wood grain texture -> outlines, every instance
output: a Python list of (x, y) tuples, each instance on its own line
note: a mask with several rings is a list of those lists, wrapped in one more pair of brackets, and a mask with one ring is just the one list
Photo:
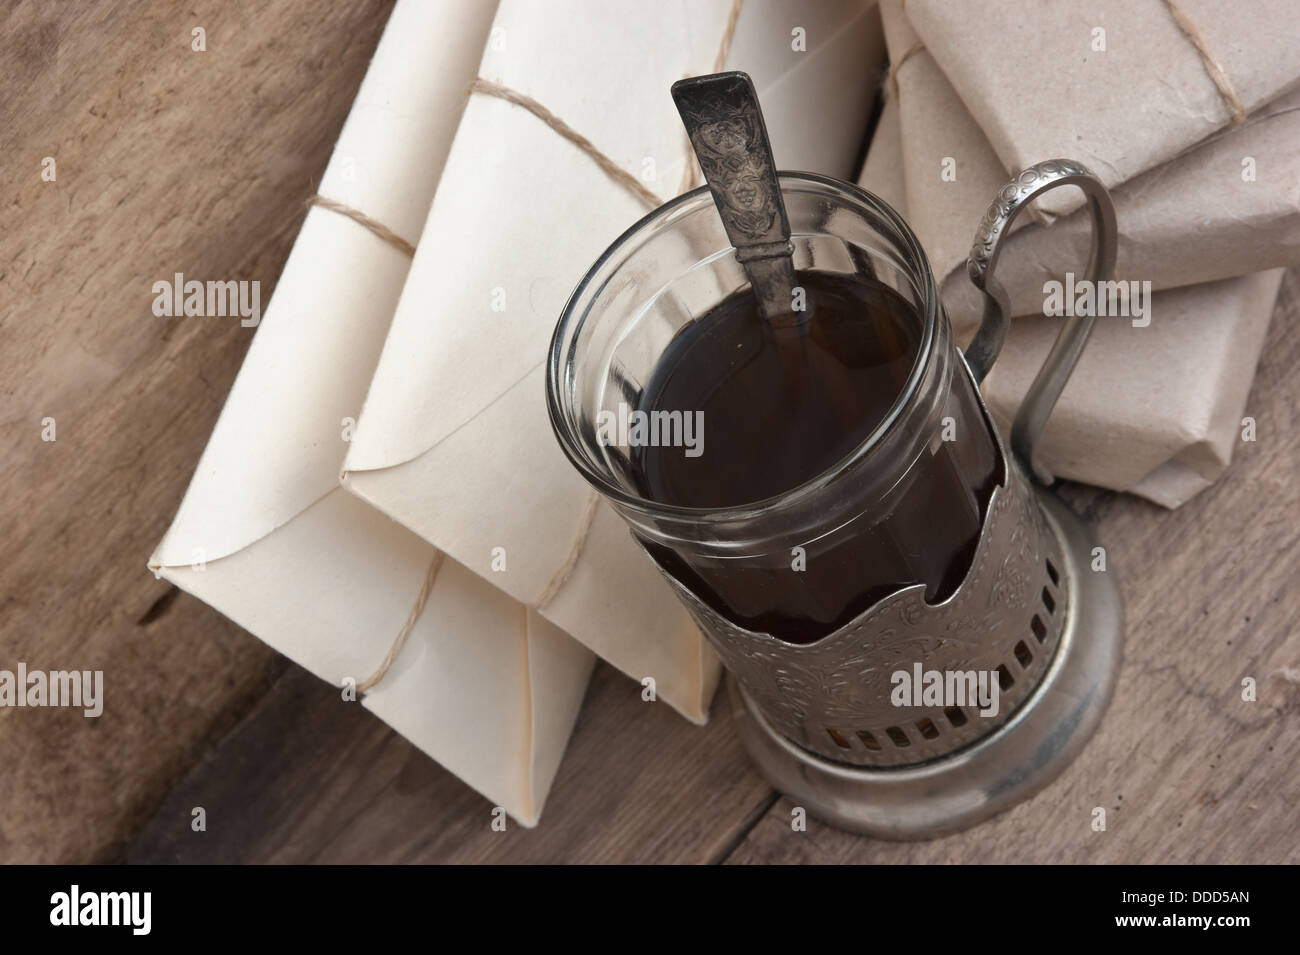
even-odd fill
[[(0, 211), (0, 466), (5, 494), (0, 516), (0, 667), (103, 669), (106, 703), (99, 720), (57, 709), (0, 709), (0, 862), (85, 861), (119, 855), (179, 778), (232, 726), (286, 665), (268, 648), (214, 612), (149, 575), (144, 564), (174, 513), (254, 331), (233, 318), (162, 319), (152, 314), (152, 283), (181, 272), (191, 279), (259, 280), (265, 307), (391, 7), (387, 0), (359, 4), (178, 2), (44, 3), (7, 3), (0, 26)], [(194, 27), (206, 29), (206, 53), (190, 49)], [(56, 419), (56, 441), (41, 440), (44, 417)], [(55, 181), (41, 180), (44, 157), (55, 159)]]
[[(130, 862), (712, 862), (722, 860), (776, 796), (753, 771), (724, 715), (722, 693), (715, 699), (714, 718), (704, 729), (688, 723), (662, 703), (643, 702), (640, 685), (602, 664), (597, 670), (539, 826), (529, 831), (510, 822), (505, 832), (492, 830), (492, 805), (355, 703), (344, 702), (339, 691), (294, 666), (246, 719), (171, 796), (127, 857)], [(190, 823), (196, 805), (207, 811), (207, 832), (193, 832)]]

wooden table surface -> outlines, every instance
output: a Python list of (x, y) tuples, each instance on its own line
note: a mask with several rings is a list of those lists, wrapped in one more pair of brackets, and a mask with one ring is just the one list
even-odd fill
[[(1300, 278), (1288, 274), (1246, 412), (1258, 420), (1258, 441), (1241, 444), (1226, 478), (1174, 513), (1121, 494), (1068, 486), (1068, 499), (1097, 529), (1123, 585), (1128, 621), (1124, 663), (1114, 701), (1095, 738), (1065, 774), (1031, 800), (970, 831), (935, 841), (900, 845), (855, 837), (811, 821), (805, 833), (791, 830), (791, 806), (752, 771), (717, 697), (709, 726), (694, 728), (664, 706), (645, 706), (638, 683), (599, 666), (538, 829), (491, 830), (491, 805), (380, 722), (201, 603), (147, 574), (144, 561), (171, 520), (253, 332), (224, 320), (169, 321), (152, 316), (152, 281), (174, 274), (260, 280), (267, 301), (392, 4), (163, 2), (12, 6), (0, 42), (4, 229), (0, 231), (0, 464), (7, 494), (0, 515), (0, 666), (103, 668), (115, 700), (98, 721), (63, 710), (0, 709), (0, 861), (432, 862), (437, 861), (766, 862), (1300, 862), (1300, 651), (1297, 567), (1300, 539), (1300, 433), (1293, 427), (1300, 387)], [(207, 832), (190, 830), (194, 806), (207, 810)], [(207, 52), (191, 51), (192, 28), (206, 29)], [(57, 419), (57, 441), (40, 440), (44, 417)], [(1257, 680), (1258, 700), (1242, 701), (1241, 680)], [(40, 179), (45, 156), (57, 159), (56, 181)], [(1092, 810), (1107, 809), (1107, 831), (1092, 831)]]

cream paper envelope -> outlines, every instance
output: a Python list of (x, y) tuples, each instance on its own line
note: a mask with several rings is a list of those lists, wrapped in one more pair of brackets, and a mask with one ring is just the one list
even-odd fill
[[(543, 372), (550, 337), (570, 291), (606, 246), (648, 209), (538, 116), (514, 103), (479, 93), (467, 106), (345, 464), (345, 486), (572, 635), (636, 680), (653, 679), (656, 694), (690, 719), (702, 723), (721, 668), (687, 615), (615, 514), (596, 499), (559, 450), (545, 411)], [(535, 3), (503, 0), (480, 71), (482, 77), (532, 98), (588, 139), (608, 158), (668, 199), (682, 182), (689, 147), (668, 87), (684, 75), (711, 72), (726, 29), (731, 3)], [(750, 1), (742, 6), (726, 67), (751, 70), (761, 95), (778, 160), (787, 155), (832, 175), (850, 175), (879, 64), (880, 36), (874, 7), (861, 1), (794, 5)]]
[[(338, 212), (312, 208), (173, 524), (149, 561), (151, 569), (208, 603), (330, 684), (363, 681), (380, 667), (414, 607), (438, 551), (337, 486), (351, 420), (357, 416), (410, 263), (407, 256)], [(582, 698), (594, 657), (557, 628), (449, 558), (441, 561), (423, 610), (384, 678), (360, 702), (526, 826), (535, 824)], [(491, 6), (474, 0), (435, 4), (399, 0), (320, 184), (322, 194), (354, 205), (403, 236), (415, 237), (424, 219), (491, 21)]]
[[(1042, 160), (1067, 156), (1083, 163), (1112, 188), (1164, 162), (1295, 87), (1300, 80), (1300, 20), (1293, 0), (1128, 0), (1047, 0), (1012, 2), (1005, 0), (909, 0), (905, 9), (915, 29), (983, 129), (1007, 171), (1017, 171)], [(1078, 190), (1057, 190), (1042, 198), (1044, 210), (1061, 215), (1084, 204)]]
[[(1041, 437), (1036, 453), (1052, 474), (1140, 495), (1166, 507), (1177, 507), (1216, 480), (1229, 464), (1283, 271), (1271, 271), (1158, 293), (1153, 297), (1150, 325), (1142, 329), (1118, 318), (1098, 319), (1091, 338)], [(1039, 316), (1013, 320), (1001, 353), (983, 388), (986, 403), (1005, 435), (1060, 326), (1057, 321)], [(859, 183), (909, 216), (904, 171), (900, 105), (891, 98), (885, 106)]]
[[(1299, 90), (1279, 98), (1249, 118), (1241, 128), (1224, 131), (1178, 157), (1113, 189), (1119, 233), (1117, 276), (1151, 282), (1155, 290), (1200, 283), (1300, 262), (1300, 94)], [(966, 275), (965, 262), (978, 220), (1008, 176), (990, 143), (928, 51), (912, 48), (918, 39), (903, 13), (901, 0), (882, 0), (881, 9), (890, 55), (902, 64), (895, 69), (910, 220), (942, 282), (945, 303), (955, 328), (966, 332), (978, 323), (983, 300)], [(1083, 208), (1047, 226), (1031, 222), (1032, 207), (1018, 221), (1002, 252), (997, 277), (1010, 296), (1014, 314), (1031, 314), (1042, 309), (1044, 283), (1084, 269), (1091, 242), (1091, 221)], [(954, 164), (955, 177), (943, 177), (945, 158)]]

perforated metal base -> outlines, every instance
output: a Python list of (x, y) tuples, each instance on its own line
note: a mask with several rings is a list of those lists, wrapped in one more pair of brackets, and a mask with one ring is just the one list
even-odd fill
[(1113, 567), (1099, 573), (1091, 570), (1093, 538), (1088, 528), (1050, 491), (1034, 488), (1050, 529), (1060, 544), (1072, 598), (1057, 651), (1037, 687), (1004, 724), (970, 745), (927, 763), (895, 768), (862, 768), (828, 761), (806, 751), (771, 729), (732, 676), (727, 675), (733, 718), (748, 752), (769, 782), (813, 815), (841, 828), (882, 838), (902, 840), (931, 838), (966, 828), (1025, 799), (1050, 782), (1078, 754), (1098, 724), (1109, 701), (1120, 662), (1123, 637), (1123, 609)]

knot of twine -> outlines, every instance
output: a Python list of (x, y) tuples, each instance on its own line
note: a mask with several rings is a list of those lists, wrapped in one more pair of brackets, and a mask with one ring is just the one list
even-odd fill
[[(496, 82), (478, 76), (467, 89), (467, 97), (475, 92), (502, 99), (526, 110), (593, 160), (604, 173), (652, 210), (663, 203), (659, 197), (602, 152), (588, 139), (534, 98)], [(364, 694), (384, 679), (397, 659), (427, 604), (444, 557), (442, 551), (436, 551), (411, 610), (380, 664), (370, 676), (358, 683), (356, 689)], [(560, 591), (571, 575), (585, 546), (599, 503), (599, 495), (593, 490), (589, 490), (576, 533), (566, 558), (544, 587), (535, 604), (537, 610), (547, 606)], [(306, 203), (344, 215), (412, 259), (417, 248), (381, 222), (348, 204), (317, 194)], [(712, 72), (721, 72), (729, 52), (743, 0), (733, 0)], [(686, 187), (694, 177), (694, 154), (687, 141)]]

